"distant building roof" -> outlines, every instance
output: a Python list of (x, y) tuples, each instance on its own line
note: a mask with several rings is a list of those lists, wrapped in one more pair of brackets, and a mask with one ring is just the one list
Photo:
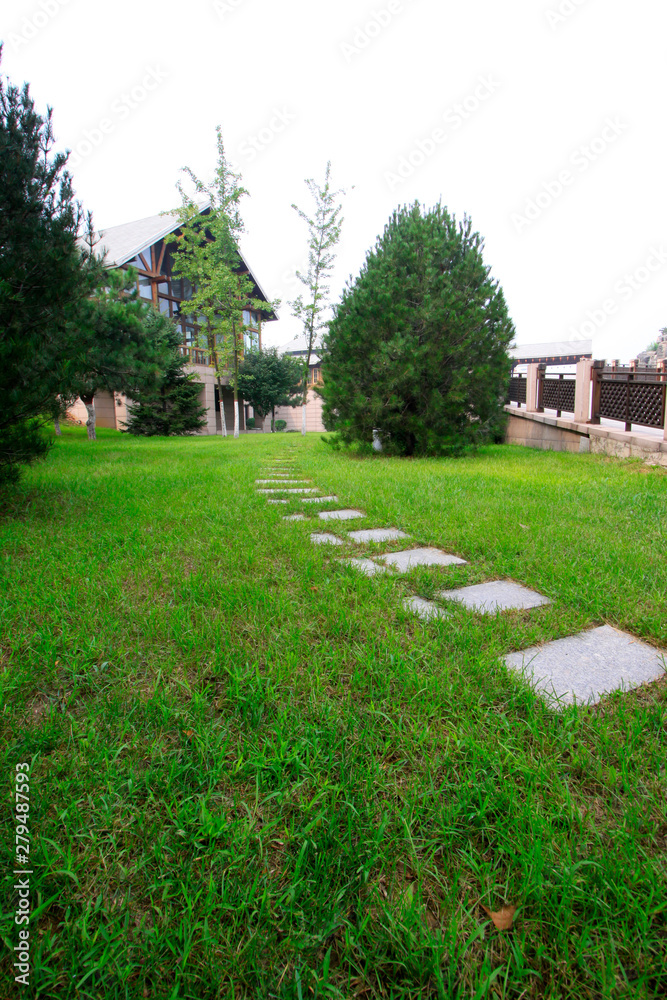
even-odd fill
[(571, 363), (580, 359), (592, 357), (592, 341), (583, 339), (572, 341), (561, 341), (533, 344), (520, 345), (509, 350), (509, 355), (517, 363), (527, 363), (540, 361), (564, 364)]

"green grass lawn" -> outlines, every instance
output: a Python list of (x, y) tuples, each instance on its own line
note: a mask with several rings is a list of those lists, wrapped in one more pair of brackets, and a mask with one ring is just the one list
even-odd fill
[[(2, 754), (4, 766), (2, 956), (0, 998), (296, 998), (654, 998), (667, 994), (667, 685), (663, 682), (611, 697), (597, 707), (552, 712), (498, 661), (503, 654), (607, 622), (667, 648), (667, 475), (638, 463), (493, 446), (461, 460), (362, 459), (329, 449), (317, 435), (249, 435), (241, 439), (136, 440), (107, 430), (91, 445), (81, 430), (67, 429), (45, 462), (28, 471), (17, 493), (5, 500), (0, 521)], [(401, 527), (419, 544), (439, 546), (470, 561), (466, 567), (419, 569), (406, 577), (365, 578), (335, 561), (358, 550), (312, 546), (308, 532), (367, 527)], [(424, 623), (402, 610), (403, 597), (500, 577), (512, 578), (552, 598), (553, 605), (484, 619), (458, 608), (448, 621)], [(11, 791), (17, 761), (31, 761), (32, 977), (24, 993), (14, 982), (14, 822)], [(322, 490), (366, 511), (368, 520), (322, 525), (312, 504), (269, 505), (253, 484), (274, 457), (287, 457)], [(517, 905), (512, 930), (498, 931), (486, 913)], [(284, 523), (284, 514), (307, 508), (311, 520)]]

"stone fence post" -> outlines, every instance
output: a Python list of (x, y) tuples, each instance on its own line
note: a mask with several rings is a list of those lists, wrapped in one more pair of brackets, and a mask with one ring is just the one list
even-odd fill
[(576, 370), (575, 393), (575, 407), (574, 418), (575, 422), (588, 423), (591, 421), (591, 386), (592, 374), (594, 363), (592, 359), (582, 359), (577, 363)]
[(541, 404), (540, 382), (545, 366), (538, 363), (530, 363), (527, 367), (526, 402), (526, 412), (542, 412), (543, 408)]

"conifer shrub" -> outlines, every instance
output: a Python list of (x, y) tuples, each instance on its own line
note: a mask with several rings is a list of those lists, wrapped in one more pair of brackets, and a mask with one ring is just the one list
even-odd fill
[(440, 204), (426, 211), (417, 203), (396, 210), (368, 255), (357, 279), (348, 283), (326, 334), (322, 370), (323, 421), (327, 430), (336, 430), (338, 441), (370, 443), (377, 429), (384, 451), (400, 455), (456, 454), (473, 445), (500, 438), (504, 422), (504, 404), (510, 368), (508, 349), (515, 334), (502, 291), (483, 259), (483, 241), (467, 216), (460, 223)]

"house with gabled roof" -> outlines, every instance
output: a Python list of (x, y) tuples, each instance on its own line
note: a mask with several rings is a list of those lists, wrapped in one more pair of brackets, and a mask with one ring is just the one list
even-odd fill
[[(180, 227), (176, 212), (153, 216), (100, 231), (96, 252), (104, 254), (107, 268), (136, 268), (138, 295), (173, 320), (182, 335), (181, 353), (189, 358), (188, 370), (195, 373), (202, 386), (200, 400), (207, 411), (207, 425), (201, 433), (208, 434), (222, 433), (220, 405), (224, 406), (227, 428), (233, 427), (233, 390), (228, 386), (229, 378), (223, 378), (222, 400), (220, 400), (217, 382), (207, 351), (201, 347), (197, 319), (188, 310), (188, 301), (192, 296), (192, 288), (188, 280), (174, 274), (174, 243)], [(242, 267), (253, 281), (253, 298), (267, 303), (266, 310), (244, 310), (245, 344), (261, 347), (263, 323), (278, 319), (266, 295), (243, 255), (239, 252)], [(127, 422), (127, 400), (122, 394), (98, 393), (95, 398), (97, 426), (124, 429)], [(87, 415), (83, 403), (79, 399), (69, 413), (85, 422)], [(245, 406), (240, 406), (240, 428), (245, 431)], [(204, 202), (200, 213), (205, 217), (210, 208)]]

